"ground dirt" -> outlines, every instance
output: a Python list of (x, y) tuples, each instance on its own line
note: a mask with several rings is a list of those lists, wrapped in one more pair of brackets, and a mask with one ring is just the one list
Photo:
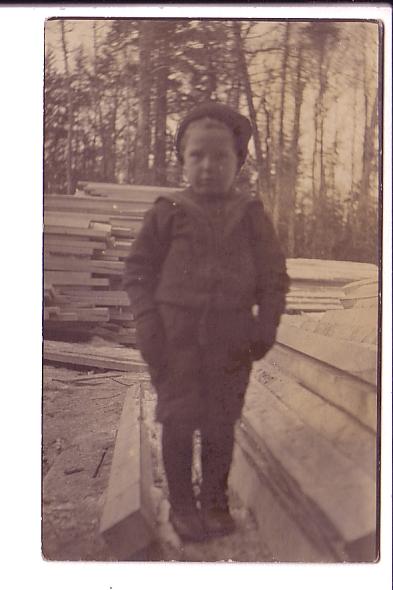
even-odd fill
[[(153, 498), (156, 510), (157, 532), (157, 541), (148, 552), (135, 557), (136, 560), (194, 561), (198, 562), (215, 561), (268, 562), (272, 560), (267, 540), (263, 539), (252, 517), (235, 497), (231, 497), (231, 510), (237, 524), (237, 531), (230, 536), (202, 543), (182, 545), (168, 520), (169, 505), (167, 499), (165, 476), (162, 467), (160, 444), (160, 428), (154, 421), (155, 396), (149, 382), (147, 374), (80, 370), (44, 364), (43, 381), (43, 450), (42, 485), (42, 551), (45, 559), (60, 561), (117, 561), (99, 533), (99, 523), (103, 508), (118, 425), (125, 396), (133, 384), (140, 383), (143, 397), (144, 419), (148, 425), (153, 462)], [(198, 460), (195, 464), (195, 479), (198, 480)]]

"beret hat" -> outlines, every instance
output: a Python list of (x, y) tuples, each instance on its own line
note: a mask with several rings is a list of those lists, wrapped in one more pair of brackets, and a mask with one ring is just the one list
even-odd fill
[(235, 140), (235, 144), (238, 151), (239, 159), (239, 166), (243, 165), (247, 155), (247, 147), (252, 133), (251, 124), (247, 118), (228, 106), (214, 101), (209, 101), (202, 104), (189, 112), (179, 124), (176, 135), (175, 144), (178, 159), (182, 163), (181, 146), (181, 141), (187, 128), (190, 123), (203, 118), (208, 117), (218, 120), (226, 124), (233, 133)]

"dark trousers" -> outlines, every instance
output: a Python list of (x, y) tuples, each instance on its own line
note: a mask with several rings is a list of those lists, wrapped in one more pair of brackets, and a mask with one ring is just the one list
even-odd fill
[(194, 503), (192, 484), (193, 433), (197, 428), (201, 434), (201, 453), (202, 473), (201, 502), (205, 505), (226, 505), (227, 484), (233, 453), (235, 424), (241, 413), (252, 362), (247, 354), (250, 320), (250, 314), (246, 311), (212, 311), (203, 318), (196, 312), (162, 305), (161, 312), (166, 338), (164, 362), (160, 371), (155, 372), (153, 381), (158, 395), (157, 418), (163, 424), (162, 439), (163, 458), (169, 489), (170, 501), (173, 507), (184, 508)]
[[(226, 424), (224, 429), (201, 428), (201, 450), (202, 480), (200, 498), (202, 506), (218, 506), (225, 507), (227, 503), (227, 491), (228, 479), (232, 458), (234, 442), (234, 424)], [(163, 424), (162, 439), (163, 459), (168, 485), (170, 502), (173, 508), (181, 510), (192, 507), (195, 503), (192, 485), (193, 431), (185, 428), (180, 428), (169, 421)]]

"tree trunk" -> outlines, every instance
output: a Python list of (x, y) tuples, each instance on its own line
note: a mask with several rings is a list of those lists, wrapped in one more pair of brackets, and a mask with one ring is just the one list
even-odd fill
[(285, 144), (284, 125), (285, 103), (287, 79), (287, 67), (289, 54), (290, 24), (288, 21), (285, 26), (284, 41), (284, 46), (281, 65), (281, 76), (280, 107), (279, 126), (278, 149), (278, 155), (276, 167), (276, 192), (273, 216), (273, 222), (276, 228), (279, 227), (281, 220), (281, 206), (284, 199), (283, 194), (287, 187), (286, 186), (287, 182), (284, 161)]
[[(237, 21), (233, 21), (233, 30), (238, 54), (240, 73), (246, 96), (248, 107), (253, 136), (258, 173), (258, 184), (260, 189), (262, 183), (263, 171), (264, 165), (260, 137), (257, 122), (256, 112), (253, 102), (252, 90), (247, 66), (241, 33), (241, 24)], [(269, 196), (266, 196), (266, 207), (271, 214), (273, 210), (273, 203), (269, 200)]]
[(300, 120), (302, 104), (303, 100), (304, 82), (301, 75), (302, 71), (302, 47), (300, 47), (298, 55), (297, 64), (295, 88), (295, 105), (294, 120), (292, 132), (291, 147), (291, 163), (289, 172), (288, 185), (288, 231), (287, 254), (290, 258), (295, 256), (295, 219), (296, 197), (296, 186), (299, 162), (299, 146)]
[(65, 27), (64, 19), (60, 21), (61, 31), (61, 38), (63, 53), (67, 90), (67, 109), (68, 113), (67, 134), (66, 166), (66, 190), (69, 195), (73, 193), (72, 162), (72, 152), (73, 130), (73, 115), (72, 92), (70, 73), (68, 58), (68, 50), (66, 42)]
[(152, 26), (155, 24), (144, 20), (139, 22), (139, 90), (138, 94), (139, 100), (138, 118), (137, 125), (137, 136), (135, 160), (135, 179), (136, 183), (144, 185), (150, 184), (150, 179), (149, 160), (151, 141), (150, 101), (151, 99), (151, 58)]
[(163, 21), (158, 30), (160, 37), (158, 41), (157, 64), (155, 80), (156, 88), (155, 113), (154, 164), (154, 182), (159, 185), (165, 185), (167, 181), (166, 172), (166, 143), (167, 107), (168, 78), (169, 72), (168, 54), (169, 52), (169, 36), (172, 30), (171, 23)]
[(364, 139), (363, 148), (363, 159), (362, 172), (360, 186), (359, 207), (362, 211), (366, 211), (369, 205), (370, 179), (373, 164), (375, 161), (375, 132), (377, 124), (378, 108), (378, 92), (376, 92), (370, 118), (370, 122), (365, 121)]
[(274, 191), (275, 187), (271, 177), (272, 163), (271, 147), (272, 137), (271, 130), (273, 126), (273, 116), (267, 107), (265, 94), (262, 99), (262, 103), (265, 119), (264, 145), (265, 149), (264, 172), (263, 178), (264, 188), (268, 198), (268, 202), (275, 203), (275, 195)]

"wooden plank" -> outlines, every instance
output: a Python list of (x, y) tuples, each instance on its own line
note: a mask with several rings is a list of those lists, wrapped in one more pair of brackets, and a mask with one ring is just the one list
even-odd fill
[(332, 320), (326, 321), (330, 318), (325, 313), (323, 317), (317, 320), (309, 319), (303, 315), (301, 316), (290, 316), (284, 320), (292, 325), (296, 325), (303, 330), (328, 336), (337, 339), (341, 339), (356, 342), (363, 342), (375, 345), (375, 339), (377, 332), (377, 322), (373, 325), (372, 323), (358, 324), (351, 322), (342, 322), (336, 323)]
[(337, 556), (326, 540), (327, 533), (325, 527), (314, 525), (315, 520), (320, 526), (320, 520), (314, 511), (306, 508), (301, 511), (300, 507), (305, 503), (303, 497), (298, 498), (299, 494), (295, 485), (289, 486), (288, 479), (282, 476), (282, 471), (277, 468), (275, 464), (271, 465), (271, 455), (267, 452), (267, 458), (249, 437), (244, 424), (238, 424), (236, 431), (236, 437), (232, 464), (229, 481), (230, 488), (241, 501), (243, 506), (249, 510), (257, 523), (257, 527), (260, 532), (262, 542), (266, 542), (266, 534), (268, 534), (269, 545), (274, 561), (289, 563), (316, 563), (337, 561)]
[(289, 325), (285, 322), (282, 322), (278, 330), (277, 339), (279, 343), (340, 370), (353, 375), (372, 384), (376, 385), (377, 371), (377, 352), (376, 347), (360, 343), (352, 343), (350, 351), (344, 342), (325, 336), (318, 334), (311, 334)]
[(287, 297), (295, 297), (309, 299), (307, 298), (318, 299), (332, 299), (339, 300), (343, 297), (343, 293), (339, 290), (335, 289), (327, 290), (329, 289), (307, 290), (297, 289), (292, 289), (287, 293)]
[(310, 258), (307, 259), (303, 258), (288, 258), (287, 261), (288, 266), (295, 268), (330, 268), (348, 271), (349, 268), (352, 273), (358, 273), (366, 275), (364, 278), (373, 277), (377, 271), (377, 266), (371, 263), (356, 262), (350, 261), (329, 260)]
[(105, 308), (90, 308), (72, 309), (64, 308), (58, 313), (56, 317), (48, 317), (47, 320), (56, 322), (60, 321), (67, 322), (85, 322), (89, 323), (102, 322), (108, 322), (110, 318), (108, 310)]
[(278, 368), (283, 372), (296, 380), (305, 387), (319, 395), (327, 401), (347, 412), (365, 426), (375, 433), (377, 429), (377, 402), (376, 387), (367, 382), (328, 366), (313, 358), (281, 345), (276, 344), (266, 356), (266, 361)]
[(49, 211), (45, 209), (44, 216), (44, 224), (84, 228), (94, 227), (95, 223), (113, 224), (133, 228), (137, 231), (140, 227), (144, 214), (142, 213), (135, 213), (124, 215), (120, 215), (115, 213), (107, 214), (98, 213), (93, 211), (89, 212), (77, 212), (58, 210)]
[(132, 322), (135, 320), (134, 316), (132, 312), (127, 310), (124, 310), (124, 308), (116, 309), (112, 309), (111, 307), (110, 312), (110, 319), (115, 321), (119, 321)]
[(90, 216), (83, 216), (76, 214), (70, 214), (63, 211), (51, 211), (51, 212), (44, 210), (44, 226), (55, 226), (64, 227), (64, 226), (72, 228), (87, 229), (89, 228), (90, 220)]
[(300, 420), (312, 428), (331, 444), (343, 455), (347, 457), (375, 483), (376, 471), (376, 458), (377, 454), (376, 443), (376, 435), (348, 414), (319, 396), (300, 384), (294, 379), (287, 376), (267, 362), (263, 360), (254, 364), (252, 379), (263, 385), (277, 398), (289, 408), (296, 413)]
[(51, 317), (45, 318), (45, 313), (44, 315), (44, 319), (48, 322), (54, 321), (59, 322), (59, 321), (64, 322), (74, 322), (78, 321), (78, 316), (77, 312), (73, 311), (60, 310), (55, 319)]
[(57, 319), (59, 314), (60, 314), (60, 308), (58, 307), (51, 307), (45, 306), (44, 309), (43, 319), (45, 320), (49, 320), (54, 318)]
[(109, 256), (115, 258), (120, 258), (124, 259), (129, 255), (130, 251), (130, 247), (111, 247), (107, 248), (104, 248), (106, 249), (102, 251), (104, 256)]
[(100, 199), (92, 197), (81, 197), (44, 195), (44, 207), (46, 212), (54, 211), (78, 212), (111, 215), (121, 215), (134, 214), (143, 215), (151, 205), (143, 201), (125, 201), (104, 199)]
[(98, 231), (104, 231), (108, 233), (111, 233), (112, 229), (111, 223), (102, 222), (92, 221), (90, 225), (93, 230)]
[(122, 238), (135, 238), (139, 230), (139, 227), (136, 231), (130, 228), (124, 227), (113, 226), (111, 230), (111, 234), (115, 237)]
[(315, 312), (322, 312), (330, 310), (342, 309), (341, 305), (330, 304), (308, 303), (286, 303), (286, 310), (296, 311)]
[(102, 230), (87, 228), (72, 227), (56, 225), (44, 225), (44, 233), (47, 238), (49, 235), (64, 236), (74, 236), (86, 238), (101, 239), (105, 244), (109, 240), (110, 234), (111, 226), (108, 226), (109, 230), (104, 231)]
[(80, 258), (68, 256), (54, 256), (50, 254), (44, 255), (44, 270), (60, 270), (85, 271), (96, 274), (101, 274), (123, 276), (125, 266), (123, 261), (110, 261), (90, 259), (86, 260)]
[(150, 452), (147, 439), (143, 437), (140, 412), (139, 386), (133, 386), (126, 397), (118, 429), (103, 513), (100, 522), (100, 533), (109, 545), (117, 558), (121, 560), (129, 559), (140, 550), (148, 546), (153, 538), (154, 519), (149, 499), (150, 487), (146, 481), (152, 481), (151, 470), (149, 459)]
[(95, 248), (88, 245), (86, 241), (86, 245), (82, 247), (76, 246), (72, 244), (58, 244), (48, 243), (44, 245), (44, 254), (71, 254), (85, 256), (89, 256), (93, 255)]
[(103, 197), (120, 199), (125, 201), (142, 199), (147, 201), (153, 203), (160, 194), (168, 194), (177, 192), (181, 189), (172, 187), (146, 186), (138, 185), (105, 183), (84, 181), (80, 181), (78, 184), (78, 188), (88, 194), (95, 195), (102, 195)]
[(68, 365), (85, 366), (104, 369), (123, 371), (127, 372), (146, 367), (138, 351), (133, 351), (127, 348), (113, 347), (96, 347), (89, 345), (79, 345), (72, 343), (68, 343), (44, 340), (44, 361), (53, 361)]
[(57, 286), (66, 285), (74, 285), (103, 286), (109, 286), (109, 279), (105, 278), (92, 278), (90, 272), (83, 272), (51, 271), (45, 269), (44, 274), (45, 278), (52, 284)]
[(330, 311), (324, 314), (324, 320), (332, 323), (339, 324), (362, 325), (377, 326), (378, 322), (378, 310), (375, 306), (369, 309), (357, 309), (355, 308), (338, 311)]
[(262, 440), (267, 446), (275, 459), (300, 487), (304, 495), (317, 505), (347, 544), (376, 531), (376, 485), (346, 457), (339, 453), (336, 448), (322, 437), (319, 432), (308, 427), (295, 413), (279, 400), (265, 387), (252, 381), (248, 389), (246, 405), (243, 414), (243, 421), (258, 439)]
[(65, 290), (63, 291), (67, 298), (67, 303), (79, 303), (88, 302), (93, 305), (118, 306), (123, 306), (130, 307), (129, 297), (125, 291), (119, 291), (115, 290), (111, 291), (105, 291), (73, 292), (73, 293), (69, 290)]
[(298, 295), (294, 293), (289, 292), (286, 297), (288, 303), (302, 303), (306, 304), (309, 303), (313, 304), (313, 303), (321, 305), (327, 305), (332, 304), (339, 305), (340, 301), (338, 298), (334, 297), (313, 296), (313, 295), (306, 296)]
[(344, 286), (343, 289), (345, 295), (350, 296), (350, 295), (357, 296), (365, 295), (372, 296), (377, 296), (378, 290), (378, 281), (375, 279), (366, 279), (353, 282)]
[(102, 308), (96, 307), (89, 309), (80, 309), (76, 312), (77, 314), (78, 321), (85, 322), (108, 322), (110, 319), (109, 311), (108, 308)]
[(106, 241), (93, 241), (88, 238), (82, 239), (77, 239), (73, 236), (63, 236), (49, 235), (44, 237), (44, 244), (49, 247), (53, 245), (58, 246), (70, 246), (83, 248), (88, 247), (94, 249), (101, 250), (105, 249), (106, 245)]

